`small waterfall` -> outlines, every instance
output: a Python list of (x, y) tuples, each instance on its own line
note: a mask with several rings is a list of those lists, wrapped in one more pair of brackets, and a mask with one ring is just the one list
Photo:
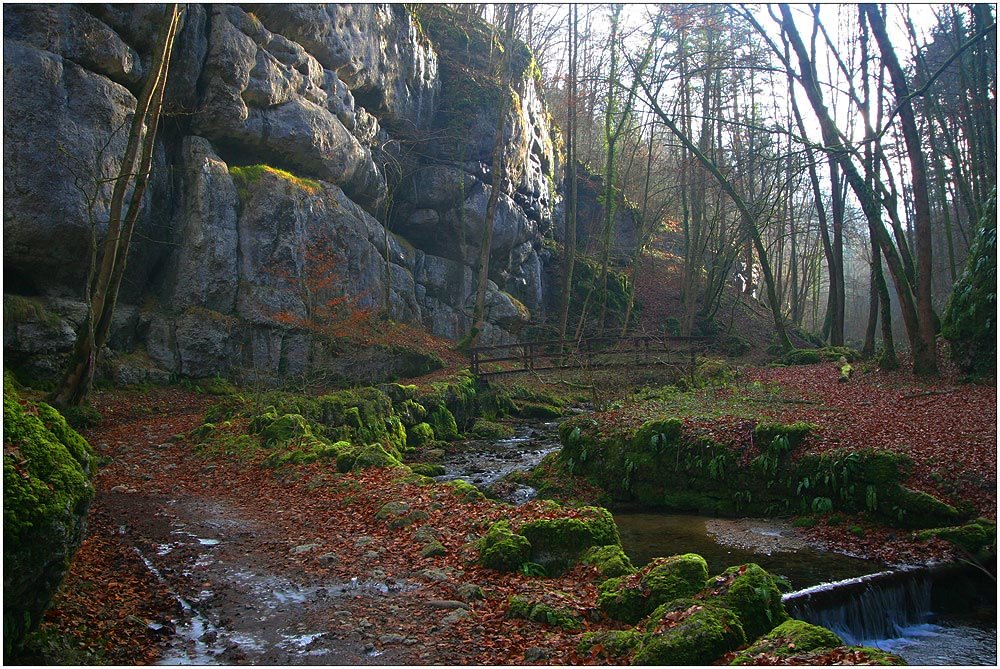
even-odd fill
[(932, 576), (924, 569), (904, 569), (878, 573), (858, 578), (824, 584), (786, 595), (782, 598), (787, 610), (793, 617), (828, 628), (836, 633), (848, 644), (872, 645), (879, 640), (897, 639), (907, 635), (908, 628), (928, 622), (931, 616)]

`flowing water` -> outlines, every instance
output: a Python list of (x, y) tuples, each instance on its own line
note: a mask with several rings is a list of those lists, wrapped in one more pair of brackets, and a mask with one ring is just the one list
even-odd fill
[[(899, 570), (886, 572), (886, 564), (820, 550), (806, 543), (789, 523), (775, 519), (722, 519), (686, 514), (617, 512), (615, 516), (625, 551), (637, 567), (656, 557), (692, 552), (702, 555), (708, 563), (710, 574), (716, 574), (733, 565), (752, 561), (787, 580), (795, 591), (786, 605), (792, 616), (834, 629), (847, 643), (871, 646), (896, 653), (913, 665), (997, 665), (996, 582), (985, 579), (977, 586), (982, 596), (959, 607), (942, 604), (937, 594), (951, 587), (950, 583)], [(501, 498), (518, 505), (534, 498), (534, 489), (518, 485), (505, 486), (502, 480), (512, 472), (531, 469), (546, 455), (559, 449), (555, 423), (519, 425), (513, 438), (493, 441), (466, 441), (461, 450), (446, 457), (444, 480), (461, 478), (486, 491), (502, 491)], [(828, 594), (810, 603), (801, 591), (820, 590)]]
[(501, 487), (495, 485), (513, 472), (530, 470), (538, 464), (544, 457), (560, 448), (556, 431), (557, 422), (518, 424), (512, 437), (496, 440), (469, 440), (462, 443), (460, 449), (449, 454), (442, 463), (446, 473), (436, 479), (442, 481), (462, 479), (486, 492), (492, 492), (504, 500), (516, 504), (522, 504), (535, 498), (535, 490), (529, 486), (505, 482)]

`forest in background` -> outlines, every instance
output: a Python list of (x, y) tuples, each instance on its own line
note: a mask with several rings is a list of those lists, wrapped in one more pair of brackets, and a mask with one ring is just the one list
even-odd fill
[[(674, 254), (682, 267), (680, 334), (699, 334), (709, 330), (730, 285), (771, 308), (779, 347), (790, 348), (785, 329), (799, 328), (834, 346), (852, 344), (887, 368), (897, 366), (896, 348), (911, 348), (916, 372), (934, 375), (938, 370), (934, 342), (945, 306), (973, 245), (985, 216), (996, 184), (996, 25), (993, 5), (829, 5), (770, 6), (460, 5), (456, 10), (500, 24), (503, 13), (521, 12), (514, 34), (528, 43), (539, 65), (545, 96), (561, 133), (568, 184), (575, 184), (578, 168), (599, 177), (606, 207), (600, 246), (578, 250), (608, 270), (617, 192), (640, 218), (640, 252), (629, 271), (641, 273), (643, 259), (654, 253)], [(567, 220), (575, 219), (573, 188), (566, 188)], [(650, 241), (662, 231), (670, 241), (653, 252)], [(606, 298), (592, 316), (605, 326)], [(567, 256), (576, 250), (567, 224)], [(995, 352), (983, 367), (993, 369)]]

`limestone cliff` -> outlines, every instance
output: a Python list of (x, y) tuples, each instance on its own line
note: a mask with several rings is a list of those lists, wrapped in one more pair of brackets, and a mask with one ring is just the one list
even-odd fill
[[(490, 83), (490, 35), (484, 27), (468, 24), (442, 6), (421, 6), (417, 17), (401, 5), (189, 5), (186, 9), (171, 68), (166, 113), (155, 156), (154, 173), (133, 243), (111, 344), (133, 367), (120, 370), (123, 380), (170, 374), (197, 376), (225, 374), (271, 378), (301, 374), (330, 363), (309, 330), (294, 325), (313, 316), (317, 299), (340, 298), (457, 340), (470, 328), (477, 251), (491, 184), (490, 171), (499, 95), (512, 95), (514, 111), (506, 119), (509, 155), (517, 167), (515, 185), (502, 195), (494, 230), (486, 341), (510, 341), (529, 319), (544, 320), (547, 288), (542, 239), (551, 229), (557, 160), (530, 53), (521, 46), (513, 89)], [(5, 351), (10, 362), (29, 364), (37, 374), (56, 371), (82, 315), (92, 222), (100, 239), (110, 191), (106, 182), (123, 150), (127, 125), (146, 71), (162, 5), (9, 5), (4, 12), (4, 201)], [(318, 296), (309, 282), (318, 271), (331, 278)]]

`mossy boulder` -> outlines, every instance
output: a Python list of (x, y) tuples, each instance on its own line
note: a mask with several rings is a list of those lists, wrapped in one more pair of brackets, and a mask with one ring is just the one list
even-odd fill
[[(582, 657), (606, 656), (612, 659), (622, 659), (637, 648), (642, 643), (642, 634), (635, 630), (613, 630), (600, 632), (589, 632), (582, 634), (577, 645), (577, 651)], [(624, 662), (616, 662), (616, 664), (627, 664)]]
[(894, 494), (890, 495), (889, 501), (892, 505), (889, 515), (889, 520), (903, 527), (914, 529), (951, 525), (961, 520), (959, 512), (952, 506), (927, 493), (898, 486)]
[(516, 401), (516, 414), (521, 417), (548, 420), (558, 418), (562, 416), (563, 410), (556, 406), (539, 402), (529, 401)]
[(452, 488), (454, 496), (462, 503), (469, 503), (481, 501), (485, 499), (485, 495), (478, 488), (464, 480), (460, 479), (456, 479), (449, 482), (449, 484)]
[(934, 537), (938, 537), (951, 543), (967, 553), (977, 556), (996, 552), (996, 523), (986, 518), (980, 518), (972, 522), (959, 526), (936, 528), (925, 530), (919, 533), (918, 537), (925, 540)]
[(533, 601), (525, 597), (515, 595), (510, 598), (507, 615), (511, 618), (518, 618), (562, 628), (570, 631), (579, 629), (583, 624), (583, 617), (577, 612), (569, 608), (551, 605), (540, 601)]
[(844, 640), (828, 629), (799, 620), (789, 619), (779, 625), (737, 655), (732, 661), (731, 665), (753, 665), (769, 663), (772, 658), (779, 658), (783, 659), (803, 653), (823, 649), (831, 649), (842, 645)]
[(620, 538), (617, 527), (609, 511), (600, 507), (583, 507), (574, 511), (574, 516), (531, 521), (522, 525), (519, 532), (531, 542), (531, 560), (544, 566), (549, 573), (557, 573), (577, 562), (584, 550), (593, 546), (620, 545)]
[(424, 445), (434, 440), (435, 434), (431, 425), (425, 422), (421, 422), (407, 429), (407, 435), (406, 442), (408, 447), (416, 448)]
[(640, 647), (633, 660), (634, 665), (709, 665), (726, 653), (735, 649), (746, 643), (746, 635), (736, 614), (728, 609), (710, 602), (680, 599), (657, 608), (648, 618), (645, 625), (647, 632)]
[(286, 414), (272, 420), (260, 433), (261, 444), (266, 447), (274, 447), (290, 440), (312, 434), (310, 425), (301, 414)]
[(438, 405), (427, 413), (426, 422), (432, 427), (436, 439), (441, 440), (450, 441), (457, 440), (460, 436), (454, 415), (444, 405)]
[(736, 613), (748, 638), (755, 638), (766, 633), (789, 618), (781, 600), (781, 593), (773, 577), (766, 571), (754, 563), (731, 567), (708, 583), (711, 594), (723, 605)]
[(445, 474), (445, 467), (439, 464), (421, 462), (419, 463), (412, 463), (408, 465), (414, 473), (429, 477), (435, 477)]
[(86, 514), (94, 492), (90, 480), (93, 470), (93, 453), (86, 441), (70, 427), (56, 410), (42, 403), (22, 402), (11, 378), (4, 374), (4, 524), (4, 662), (22, 648), (26, 635), (36, 628), (46, 607), (64, 577), (70, 560), (84, 537)]
[(477, 547), (481, 553), (479, 561), (483, 566), (503, 572), (517, 572), (523, 564), (529, 560), (531, 552), (531, 545), (527, 538), (519, 534), (513, 533), (507, 520), (501, 520), (494, 523), (484, 535), (477, 541)]
[(605, 614), (612, 619), (634, 624), (660, 606), (675, 599), (693, 596), (703, 589), (708, 578), (707, 563), (700, 555), (691, 553), (654, 559), (635, 574), (610, 579), (599, 585), (597, 603)]
[(620, 545), (594, 546), (586, 550), (580, 558), (581, 563), (595, 566), (605, 579), (633, 574), (637, 571)]
[(337, 470), (344, 473), (351, 471), (376, 467), (385, 467), (389, 468), (402, 467), (398, 454), (387, 451), (381, 444), (370, 444), (362, 447), (353, 446), (339, 450), (337, 457)]
[(599, 585), (596, 602), (601, 611), (611, 619), (630, 624), (637, 624), (647, 613), (647, 597), (642, 588), (640, 579), (635, 575), (617, 577), (608, 579)]
[(647, 599), (647, 612), (674, 599), (691, 596), (702, 590), (708, 578), (707, 563), (702, 556), (692, 553), (654, 559), (642, 571), (641, 587), (649, 593)]
[(483, 419), (476, 419), (472, 427), (470, 432), (473, 437), (486, 440), (495, 439), (502, 439), (510, 437), (514, 434), (514, 428), (508, 425)]
[[(346, 452), (350, 452), (353, 448), (349, 442), (343, 441), (331, 443), (311, 435), (307, 435), (284, 443), (281, 448), (273, 451), (262, 463), (266, 466), (276, 467), (288, 464), (306, 464), (322, 459), (330, 459), (335, 460)], [(246, 448), (246, 444), (242, 443), (240, 437), (247, 437), (247, 435), (239, 435), (227, 444), (226, 452), (237, 452), (241, 447)]]

